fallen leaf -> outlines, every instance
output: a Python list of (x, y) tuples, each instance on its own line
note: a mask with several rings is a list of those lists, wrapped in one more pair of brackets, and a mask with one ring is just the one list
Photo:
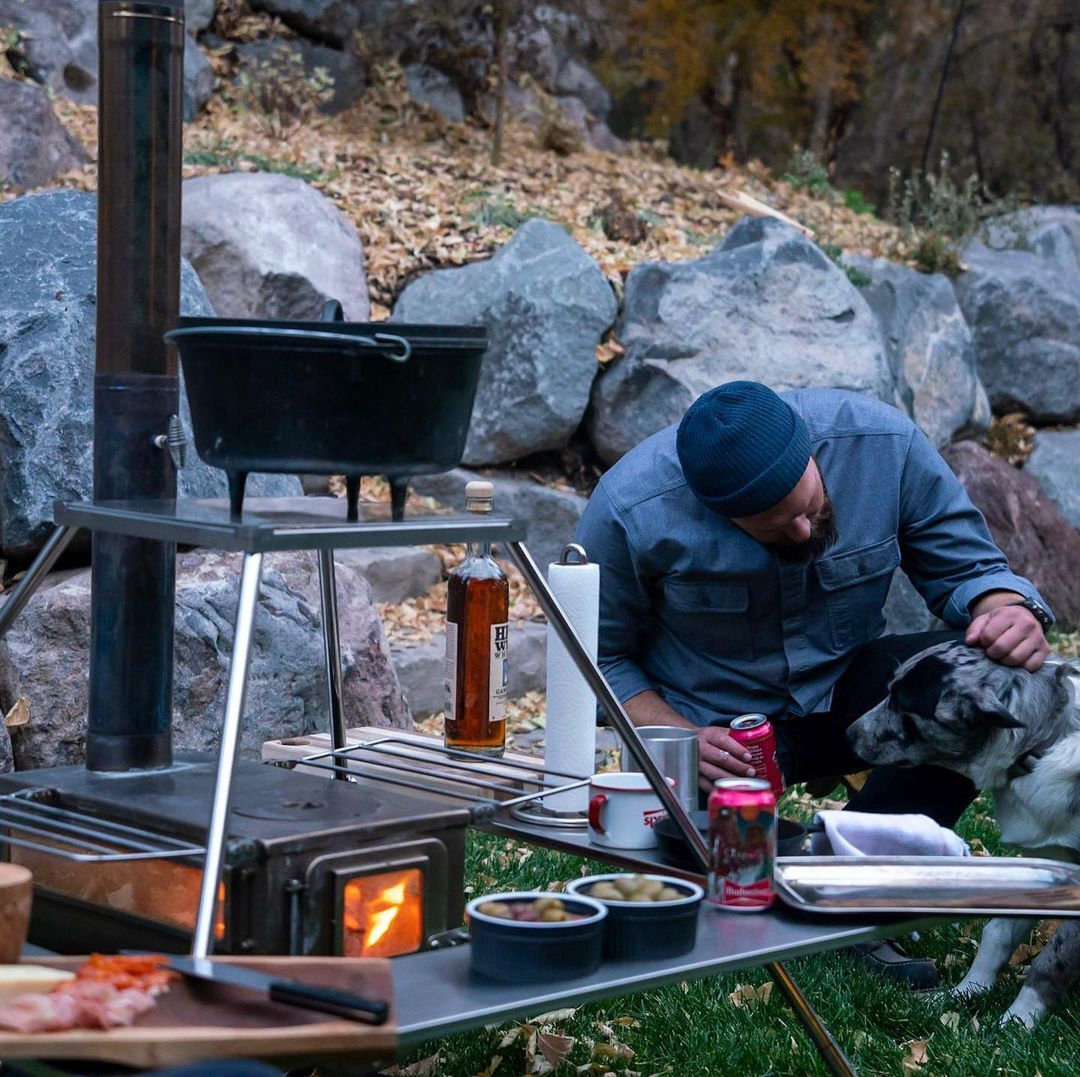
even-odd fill
[(960, 1014), (955, 1011), (948, 1011), (940, 1015), (939, 1021), (945, 1027), (954, 1031), (958, 1030), (961, 1018)]
[(537, 1016), (531, 1019), (533, 1024), (540, 1025), (555, 1024), (573, 1018), (577, 1011), (576, 1008), (565, 1008), (548, 1012)]
[(907, 1050), (902, 1061), (902, 1066), (905, 1073), (917, 1073), (922, 1065), (926, 1064), (929, 1060), (928, 1053), (928, 1040), (911, 1040), (902, 1045)]
[(428, 1077), (436, 1072), (441, 1060), (441, 1052), (436, 1052), (435, 1054), (405, 1067), (395, 1066), (381, 1072), (388, 1077)]
[(577, 1041), (575, 1037), (558, 1035), (547, 1032), (541, 1032), (538, 1037), (537, 1043), (540, 1054), (553, 1067), (557, 1067), (570, 1053)]
[(751, 1009), (768, 1003), (771, 996), (773, 985), (773, 981), (767, 981), (756, 988), (750, 984), (738, 984), (728, 996), (729, 1002), (738, 1007), (745, 1007)]
[(7, 713), (4, 720), (8, 729), (15, 729), (28, 725), (30, 720), (30, 710), (28, 701), (25, 696), (20, 696)]

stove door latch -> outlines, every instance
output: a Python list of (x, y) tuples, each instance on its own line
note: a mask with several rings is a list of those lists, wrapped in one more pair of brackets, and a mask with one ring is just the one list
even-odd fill
[(169, 417), (166, 433), (154, 436), (152, 440), (155, 447), (167, 450), (177, 471), (186, 465), (187, 453), (187, 443), (179, 417), (174, 414)]
[(467, 929), (463, 927), (457, 927), (430, 935), (427, 939), (427, 948), (432, 950), (443, 949), (464, 944), (469, 941), (469, 935)]

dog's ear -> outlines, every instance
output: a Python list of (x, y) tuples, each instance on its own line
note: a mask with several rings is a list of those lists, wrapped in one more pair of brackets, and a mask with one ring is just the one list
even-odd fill
[(1025, 728), (1024, 724), (1015, 717), (994, 693), (988, 690), (983, 690), (973, 695), (970, 700), (973, 712), (986, 724), (1000, 728), (1008, 729), (1013, 728)]

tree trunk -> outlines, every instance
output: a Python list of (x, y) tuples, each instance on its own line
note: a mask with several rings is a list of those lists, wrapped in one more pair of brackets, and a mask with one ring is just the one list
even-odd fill
[(507, 77), (507, 44), (510, 0), (499, 0), (496, 15), (496, 47), (497, 75), (494, 131), (491, 154), (492, 165), (500, 165), (504, 130)]

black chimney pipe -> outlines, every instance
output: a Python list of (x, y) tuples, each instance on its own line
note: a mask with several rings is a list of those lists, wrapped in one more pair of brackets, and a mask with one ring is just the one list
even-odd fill
[[(102, 0), (98, 12), (99, 80), (97, 300), (93, 496), (95, 500), (175, 499), (177, 478), (169, 454), (155, 445), (154, 438), (167, 432), (170, 415), (178, 414), (178, 380), (174, 354), (161, 337), (176, 324), (179, 308), (184, 0)], [(176, 545), (97, 533), (92, 540), (90, 696), (86, 755), (88, 769), (100, 771), (125, 771), (167, 767), (172, 762), (171, 729)]]

